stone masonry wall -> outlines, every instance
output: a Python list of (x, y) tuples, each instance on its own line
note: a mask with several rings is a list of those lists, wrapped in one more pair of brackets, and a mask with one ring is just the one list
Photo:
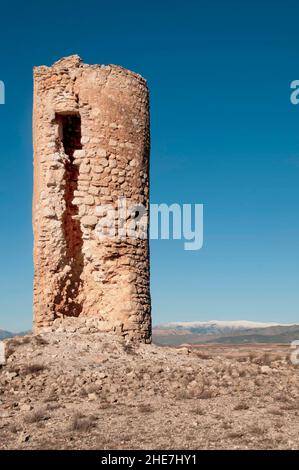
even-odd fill
[[(34, 110), (33, 115), (34, 171), (33, 219), (34, 237), (34, 327), (36, 331), (60, 323), (67, 317), (96, 318), (100, 329), (116, 332), (134, 340), (149, 342), (151, 337), (151, 310), (149, 284), (149, 255), (148, 240), (140, 238), (98, 238), (97, 225), (105, 214), (98, 213), (95, 207), (109, 204), (116, 208), (120, 197), (126, 198), (126, 204), (143, 204), (148, 211), (149, 199), (149, 103), (146, 82), (141, 76), (117, 66), (85, 65), (78, 56), (70, 56), (57, 62), (51, 67), (42, 66), (34, 68)], [(137, 215), (133, 213), (128, 216), (127, 223)]]

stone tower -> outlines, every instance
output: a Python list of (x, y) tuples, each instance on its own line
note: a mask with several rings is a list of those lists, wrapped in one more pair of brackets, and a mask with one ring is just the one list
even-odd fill
[[(78, 317), (78, 322), (93, 318), (100, 330), (113, 331), (133, 340), (149, 342), (151, 338), (151, 309), (149, 283), (148, 213), (149, 205), (149, 101), (146, 81), (139, 75), (115, 65), (86, 65), (75, 55), (60, 60), (51, 67), (42, 66), (34, 68), (34, 99), (33, 122), (34, 164), (33, 228), (34, 232), (34, 327), (36, 332), (45, 327), (60, 324), (69, 317)], [(131, 236), (127, 226), (136, 227), (139, 220), (140, 236)]]

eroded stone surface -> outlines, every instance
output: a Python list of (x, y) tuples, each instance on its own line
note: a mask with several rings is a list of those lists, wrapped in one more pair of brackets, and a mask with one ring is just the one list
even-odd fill
[(51, 67), (41, 66), (34, 69), (34, 111), (33, 122), (34, 144), (34, 191), (33, 208), (35, 281), (34, 286), (34, 331), (53, 325), (58, 318), (75, 317), (94, 317), (105, 326), (106, 331), (115, 331), (132, 339), (149, 342), (151, 335), (148, 241), (144, 239), (99, 239), (95, 229), (103, 216), (95, 207), (108, 204), (116, 206), (120, 197), (125, 197), (128, 204), (142, 204), (148, 209), (149, 112), (148, 91), (145, 80), (141, 76), (117, 66), (85, 65), (78, 56), (70, 56), (57, 62)]

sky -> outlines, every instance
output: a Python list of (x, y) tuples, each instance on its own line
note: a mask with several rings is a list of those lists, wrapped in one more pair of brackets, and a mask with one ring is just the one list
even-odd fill
[(151, 240), (151, 290), (154, 323), (219, 319), (226, 320), (244, 319), (257, 321), (298, 322), (299, 228), (298, 208), (299, 198), (299, 107), (290, 103), (290, 82), (299, 78), (298, 54), (299, 34), (298, 22), (299, 4), (295, 1), (274, 2), (218, 0), (178, 1), (129, 1), (63, 0), (19, 2), (13, 0), (1, 3), (0, 54), (0, 78), (6, 85), (6, 104), (0, 106), (0, 200), (1, 220), (0, 243), (0, 329), (18, 331), (30, 328), (32, 315), (33, 242), (31, 220), (32, 188), (32, 68), (36, 65), (49, 65), (64, 56), (78, 53), (86, 63), (118, 64), (137, 72), (147, 79), (150, 91), (151, 117), (151, 203), (204, 203), (204, 245), (200, 251), (185, 251), (181, 240)]

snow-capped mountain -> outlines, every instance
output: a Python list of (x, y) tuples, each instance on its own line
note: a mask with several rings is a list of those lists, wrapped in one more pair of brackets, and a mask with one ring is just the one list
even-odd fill
[(175, 322), (165, 323), (157, 326), (156, 329), (179, 330), (187, 330), (190, 332), (200, 334), (220, 334), (227, 333), (244, 330), (282, 326), (291, 326), (291, 324), (286, 324), (270, 322), (257, 322), (245, 320), (234, 320), (230, 321), (214, 320), (205, 322), (201, 321), (185, 322)]
[(235, 343), (258, 342), (286, 343), (299, 338), (299, 324), (287, 324), (271, 322), (258, 322), (243, 320), (224, 321), (220, 320), (212, 320), (205, 322), (201, 321), (185, 322), (172, 322), (159, 325), (153, 328), (153, 335), (154, 341), (160, 344), (179, 344), (186, 343), (193, 344), (217, 342)]

